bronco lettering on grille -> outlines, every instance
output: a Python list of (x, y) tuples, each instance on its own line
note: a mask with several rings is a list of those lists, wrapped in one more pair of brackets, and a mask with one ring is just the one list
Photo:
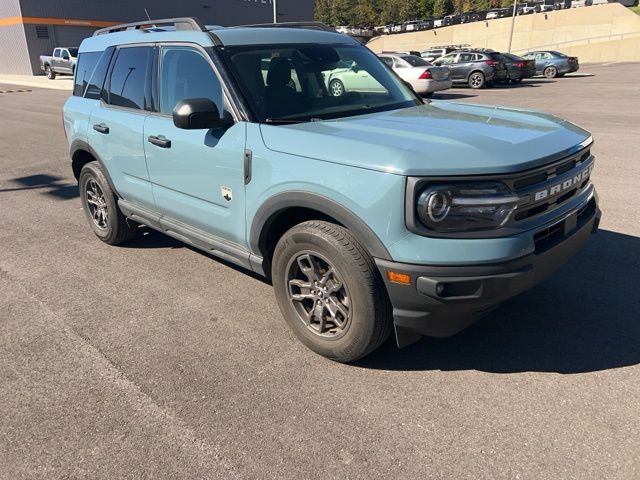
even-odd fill
[(553, 185), (543, 190), (538, 191), (534, 193), (534, 201), (538, 201), (547, 198), (555, 196), (580, 184), (590, 176), (593, 165), (591, 165), (583, 171), (576, 174), (559, 183)]

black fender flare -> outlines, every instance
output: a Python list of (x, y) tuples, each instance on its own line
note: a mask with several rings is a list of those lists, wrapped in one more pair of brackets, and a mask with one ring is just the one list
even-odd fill
[[(70, 149), (70, 157), (73, 161), (74, 156), (80, 151), (85, 151), (89, 153), (100, 165), (111, 189), (115, 194), (118, 198), (122, 198), (118, 192), (111, 178), (108, 170), (102, 159), (100, 157), (90, 145), (86, 141), (77, 139), (72, 142)], [(76, 181), (80, 178), (76, 177)], [(75, 171), (74, 174), (75, 177)]]
[(274, 195), (266, 200), (257, 211), (252, 221), (250, 232), (249, 242), (252, 252), (264, 257), (267, 252), (263, 251), (265, 234), (271, 221), (277, 213), (287, 208), (298, 207), (313, 209), (323, 213), (333, 218), (353, 233), (373, 257), (388, 260), (392, 259), (386, 247), (372, 229), (361, 219), (351, 211), (328, 197), (319, 194), (302, 191), (286, 191)]

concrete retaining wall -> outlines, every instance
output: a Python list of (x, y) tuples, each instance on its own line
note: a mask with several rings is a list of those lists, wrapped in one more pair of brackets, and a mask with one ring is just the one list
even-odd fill
[[(578, 56), (581, 63), (598, 62), (640, 61), (640, 16), (617, 3), (528, 15), (516, 17), (512, 48), (512, 52), (519, 53), (537, 49), (559, 50), (565, 53)], [(500, 51), (507, 51), (511, 18), (504, 18), (446, 27), (428, 31), (381, 36), (373, 39), (366, 45), (374, 51), (379, 52), (385, 50), (392, 51), (423, 50), (431, 46), (453, 44), (469, 44), (476, 47), (491, 48)]]

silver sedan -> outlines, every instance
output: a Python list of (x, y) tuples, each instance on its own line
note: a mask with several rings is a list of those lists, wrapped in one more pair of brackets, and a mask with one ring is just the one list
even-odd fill
[(417, 56), (406, 54), (400, 54), (384, 53), (379, 55), (382, 61), (394, 70), (403, 80), (411, 85), (415, 92), (426, 96), (430, 96), (435, 92), (445, 90), (451, 88), (452, 82), (449, 68), (445, 66), (435, 66), (424, 59)]

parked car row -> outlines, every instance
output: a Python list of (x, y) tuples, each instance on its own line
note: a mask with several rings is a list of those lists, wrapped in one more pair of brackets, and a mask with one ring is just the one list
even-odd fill
[[(490, 87), (497, 83), (516, 84), (540, 74), (549, 78), (559, 77), (579, 69), (578, 59), (553, 51), (542, 51), (530, 52), (522, 56), (509, 53), (501, 53), (490, 49), (474, 48), (463, 46), (444, 46), (425, 51), (421, 57), (418, 52), (383, 52), (378, 54), (379, 58), (416, 92), (425, 97), (430, 97), (436, 92), (451, 88), (453, 84), (465, 84), (474, 89)], [(336, 97), (351, 96), (355, 94), (382, 93), (387, 90), (355, 61), (342, 61), (332, 65), (332, 69), (321, 72), (325, 86), (330, 95)], [(291, 89), (300, 90), (296, 77), (292, 76)]]
[[(508, 80), (516, 83), (525, 78), (529, 78), (537, 75), (549, 78), (559, 77), (579, 70), (579, 61), (577, 57), (573, 57), (556, 51), (536, 51), (528, 52), (520, 56), (509, 53), (502, 53), (487, 49), (474, 49), (469, 47), (453, 46), (431, 47), (420, 54), (426, 60), (438, 65), (444, 65), (455, 66), (456, 70), (475, 71), (482, 71), (485, 76), (484, 86), (496, 80)], [(502, 74), (498, 72), (491, 73), (484, 65), (494, 66), (494, 70), (501, 70), (500, 63), (504, 63), (507, 71), (506, 78), (502, 78)], [(455, 83), (457, 75), (453, 74)], [(457, 78), (461, 81), (465, 78)]]

